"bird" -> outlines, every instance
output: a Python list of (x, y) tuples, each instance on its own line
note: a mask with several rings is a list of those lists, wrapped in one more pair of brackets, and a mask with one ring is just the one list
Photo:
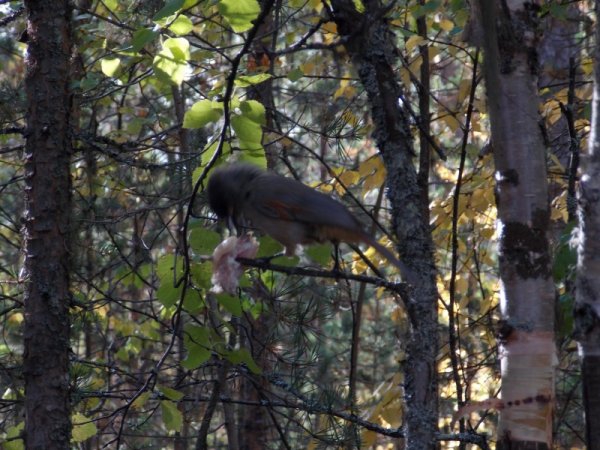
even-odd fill
[(296, 180), (268, 171), (247, 163), (235, 163), (214, 168), (206, 187), (209, 206), (219, 219), (226, 220), (229, 227), (234, 229), (239, 233), (243, 228), (257, 229), (273, 238), (284, 246), (286, 255), (293, 256), (298, 246), (330, 241), (336, 246), (341, 242), (354, 244), (363, 243), (373, 247), (391, 263), (399, 268), (404, 277), (409, 272), (407, 267), (386, 248), (363, 229), (362, 225), (342, 203)]

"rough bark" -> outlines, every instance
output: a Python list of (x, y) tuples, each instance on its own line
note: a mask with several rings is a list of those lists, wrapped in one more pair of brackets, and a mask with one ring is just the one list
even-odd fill
[(410, 132), (408, 115), (401, 106), (403, 90), (394, 73), (395, 54), (394, 37), (385, 19), (385, 11), (378, 0), (363, 1), (366, 10), (363, 14), (356, 10), (354, 2), (350, 0), (333, 0), (333, 16), (340, 34), (346, 39), (345, 46), (368, 96), (375, 129), (373, 134), (387, 170), (387, 193), (393, 215), (393, 229), (398, 241), (398, 252), (410, 271), (408, 277), (413, 287), (413, 296), (407, 306), (412, 325), (409, 338), (406, 344), (407, 357), (405, 363), (406, 449), (436, 449), (435, 439), (438, 413), (436, 372), (437, 338), (437, 289), (435, 283), (436, 276), (432, 241), (429, 226), (423, 214), (422, 198), (413, 161), (413, 139)]
[(551, 259), (548, 240), (549, 211), (545, 145), (539, 124), (537, 78), (538, 71), (537, 62), (538, 28), (536, 7), (532, 3), (521, 1), (506, 2), (501, 5), (493, 0), (480, 0), (485, 57), (484, 66), (495, 162), (499, 236), (499, 264), (501, 283), (501, 300), (500, 355), (502, 371), (502, 397), (505, 407), (501, 412), (498, 441), (498, 449), (550, 448), (552, 439), (552, 406), (554, 399), (554, 381), (555, 347), (553, 337), (555, 292), (551, 275)]
[[(600, 185), (600, 46), (600, 26), (596, 22), (596, 45), (594, 55), (594, 89), (593, 93), (591, 133), (589, 139), (588, 154), (583, 160), (579, 194), (579, 236), (575, 316), (575, 334), (578, 341), (579, 351), (582, 361), (582, 378), (587, 448), (591, 450), (600, 449), (600, 257)], [(600, 3), (596, 2), (596, 12), (600, 14)]]
[(68, 449), (70, 444), (69, 359), (69, 235), (71, 201), (70, 158), (70, 98), (69, 81), (71, 46), (70, 7), (68, 0), (25, 1), (28, 16), (27, 31), (28, 40), (26, 90), (28, 103), (25, 165), (26, 183), (25, 197), (26, 207), (24, 220), (25, 236), (25, 252), (24, 273), (25, 287), (24, 364), (26, 422), (25, 427), (26, 449)]
[[(240, 450), (257, 450), (266, 448), (273, 437), (273, 423), (267, 409), (244, 406), (240, 406), (238, 419), (239, 431), (237, 438)], [(269, 352), (265, 351), (265, 347), (272, 338), (272, 330), (276, 328), (276, 318), (271, 309), (267, 307), (256, 320), (246, 316), (242, 320), (242, 325), (239, 329), (241, 334), (246, 330), (253, 330), (246, 336), (242, 336), (243, 347), (250, 349), (254, 360), (262, 369), (268, 371), (273, 364), (269, 359)], [(257, 37), (252, 43), (251, 50), (249, 57), (256, 65), (257, 70), (263, 70), (268, 73), (273, 73), (273, 62), (269, 57), (269, 51), (274, 49), (273, 44), (276, 31), (275, 26), (275, 20), (279, 13), (280, 2), (276, 2), (273, 8), (273, 2), (265, 0), (260, 0), (261, 9), (269, 8), (269, 12), (258, 26)], [(269, 79), (257, 85), (252, 86), (248, 91), (248, 98), (257, 100), (266, 107), (266, 130), (273, 130), (275, 125), (274, 116), (273, 80)], [(264, 378), (249, 374), (241, 380), (239, 389), (242, 398), (248, 401), (260, 403), (264, 398), (264, 393), (268, 391), (268, 381)], [(278, 162), (278, 157), (275, 145), (266, 145), (269, 140), (263, 137), (268, 168), (274, 170)], [(257, 292), (262, 292), (261, 287), (257, 287)], [(260, 294), (255, 298), (261, 298)], [(264, 301), (268, 300), (262, 296)]]

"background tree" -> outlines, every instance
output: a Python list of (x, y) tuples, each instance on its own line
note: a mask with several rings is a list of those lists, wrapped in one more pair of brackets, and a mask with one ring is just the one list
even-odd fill
[[(502, 276), (506, 279), (506, 250), (522, 244), (496, 230), (495, 177), (503, 153), (490, 153), (488, 111), (481, 79), (481, 52), (466, 37), (477, 33), (477, 15), (464, 0), (413, 0), (404, 2), (292, 0), (137, 1), (133, 0), (81, 0), (73, 10), (72, 94), (70, 124), (72, 197), (70, 370), (72, 446), (83, 448), (240, 448), (251, 443), (262, 448), (423, 447), (489, 447), (496, 445), (500, 382), (497, 330), (501, 318), (497, 244), (502, 236)], [(416, 275), (416, 287), (409, 289), (394, 268), (371, 249), (341, 245), (342, 276), (331, 271), (333, 249), (327, 245), (306, 248), (303, 258), (248, 262), (238, 288), (231, 293), (213, 292), (211, 253), (226, 234), (207, 207), (202, 189), (213, 167), (240, 158), (295, 178), (341, 200), (382, 244), (397, 252)], [(24, 317), (21, 269), (25, 235), (22, 231), (26, 97), (23, 89), (27, 44), (19, 41), (26, 22), (21, 1), (0, 4), (0, 246), (0, 387), (0, 439), (4, 448), (22, 448), (24, 397), (23, 359)], [(535, 136), (536, 161), (522, 161), (532, 183), (542, 183), (547, 171), (552, 182), (550, 218), (565, 223), (570, 216), (567, 199), (576, 179), (571, 165), (545, 152), (538, 126), (555, 142), (552, 126), (565, 117), (573, 156), (585, 142), (589, 123), (591, 2), (548, 2), (531, 11), (526, 26), (552, 27), (575, 7), (583, 19), (571, 23), (582, 54), (574, 57), (568, 86), (527, 84), (529, 104), (539, 121), (528, 114), (525, 134)], [(558, 446), (579, 448), (583, 445), (579, 372), (571, 335), (574, 255), (568, 227), (552, 236), (553, 274), (558, 294), (559, 381), (553, 433)], [(501, 117), (514, 123), (525, 111), (506, 103)], [(274, 255), (281, 248), (262, 236), (259, 256)], [(536, 304), (533, 296), (523, 299), (523, 309)], [(539, 425), (548, 431), (549, 415)], [(502, 421), (514, 409), (503, 409)]]
[(69, 372), (69, 346), (70, 324), (68, 311), (71, 305), (70, 284), (71, 255), (70, 251), (71, 181), (70, 166), (71, 144), (71, 115), (70, 66), (71, 48), (70, 6), (68, 1), (29, 1), (25, 4), (27, 12), (26, 42), (28, 47), (26, 66), (25, 88), (27, 99), (25, 165), (24, 256), (24, 269), (20, 275), (24, 286), (24, 310), (26, 332), (23, 341), (23, 363), (25, 422), (24, 437), (28, 449), (55, 448), (69, 448), (71, 426)]

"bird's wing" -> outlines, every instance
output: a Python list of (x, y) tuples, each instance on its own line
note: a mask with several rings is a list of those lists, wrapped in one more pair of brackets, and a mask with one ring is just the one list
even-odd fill
[(264, 215), (274, 219), (299, 222), (314, 226), (338, 227), (348, 229), (362, 228), (360, 224), (344, 205), (330, 197), (295, 180), (275, 175), (265, 175), (253, 180), (249, 196), (250, 205)]

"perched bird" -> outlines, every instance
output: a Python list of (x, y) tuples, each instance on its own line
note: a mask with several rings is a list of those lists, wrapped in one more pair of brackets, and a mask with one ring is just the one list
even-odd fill
[(270, 236), (282, 244), (286, 250), (286, 255), (294, 255), (297, 246), (307, 244), (330, 241), (337, 245), (341, 242), (352, 243), (364, 243), (373, 247), (406, 275), (408, 269), (392, 253), (364, 231), (360, 223), (344, 205), (330, 197), (295, 180), (259, 168), (249, 164), (238, 163), (215, 169), (209, 180), (206, 188), (210, 207), (220, 219), (228, 220), (228, 226), (233, 227), (239, 232), (243, 228), (255, 228)]

